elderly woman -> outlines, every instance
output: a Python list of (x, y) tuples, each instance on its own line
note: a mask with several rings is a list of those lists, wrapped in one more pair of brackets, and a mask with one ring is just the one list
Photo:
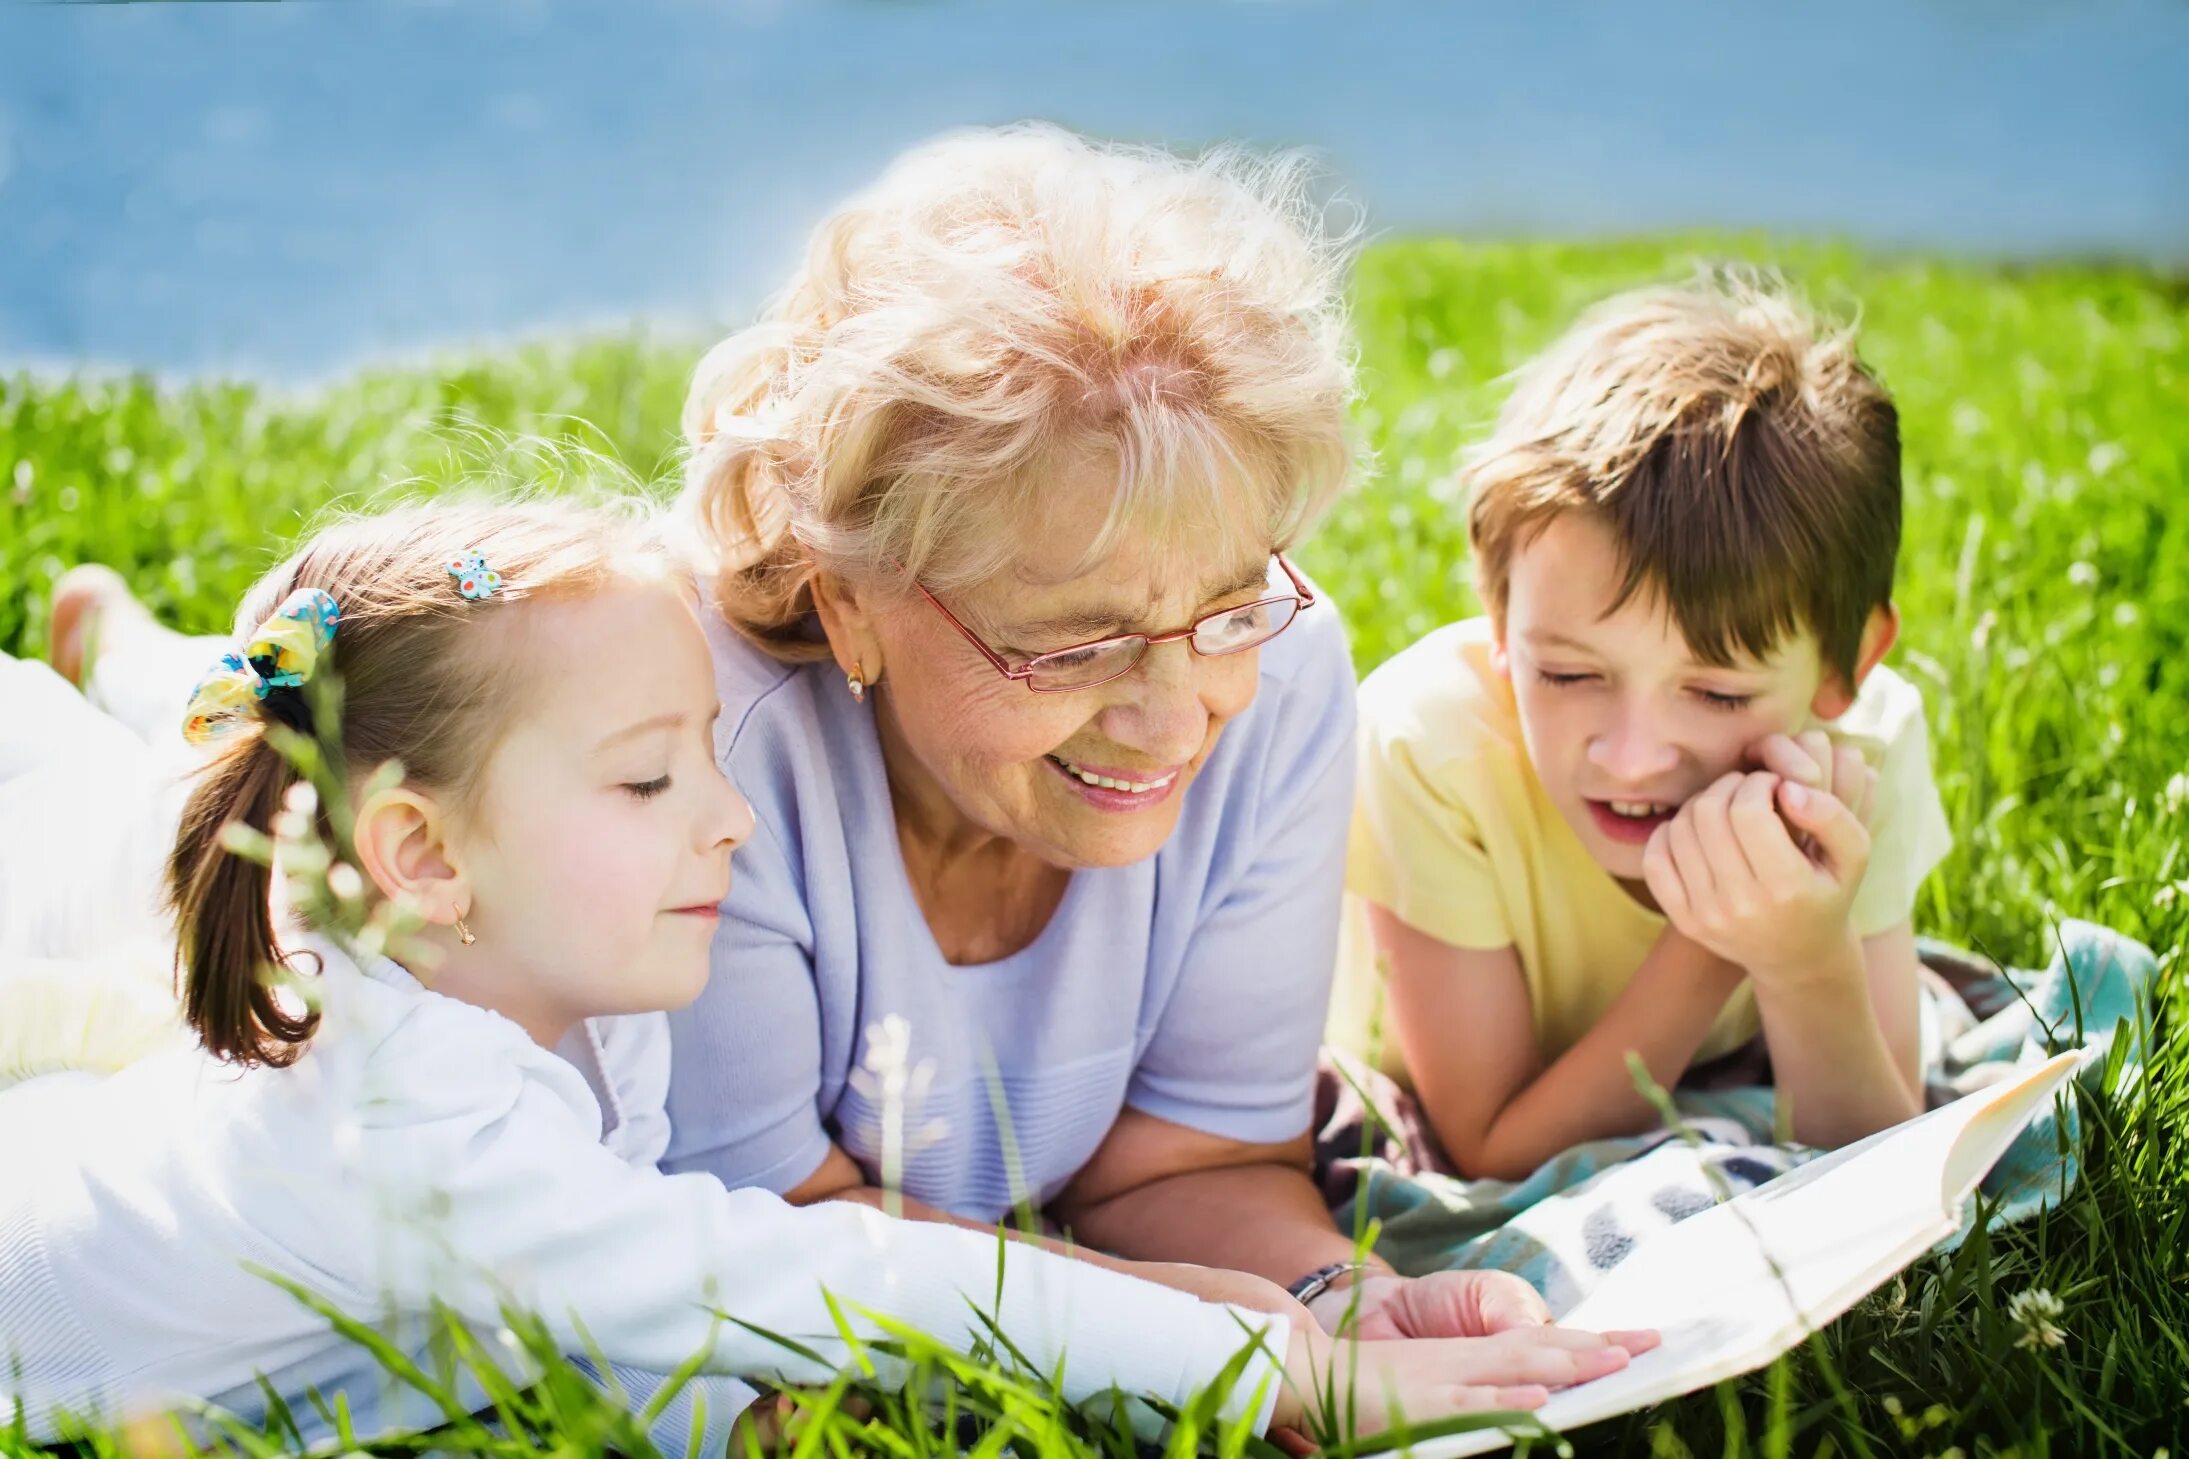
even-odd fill
[(1353, 678), (1339, 615), (1286, 557), (1348, 483), (1350, 373), (1332, 250), (1299, 202), (1295, 173), (1220, 155), (1197, 164), (1033, 128), (957, 136), (912, 153), (821, 227), (793, 284), (763, 322), (720, 343), (699, 367), (685, 415), (691, 450), (685, 505), (712, 549), (722, 758), (759, 818), (715, 940), (717, 977), (676, 1024), (669, 1164), (811, 1200), (904, 1194), (907, 1213), (987, 1223), (1040, 1210), (1086, 1245), (1134, 1257), (1238, 1268), (1290, 1285), (1328, 1325), (1357, 1300), (1365, 1332), (1393, 1336), (1467, 1331), (1470, 1284), (1459, 1276), (1410, 1283), (1355, 1258), (1307, 1175), (1308, 1123), (1334, 950), (1353, 761)]

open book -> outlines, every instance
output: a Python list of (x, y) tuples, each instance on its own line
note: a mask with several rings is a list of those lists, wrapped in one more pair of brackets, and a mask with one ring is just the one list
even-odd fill
[[(2082, 1055), (2069, 1051), (2009, 1082), (1992, 1086), (1828, 1155), (1644, 1240), (1592, 1293), (1559, 1320), (1589, 1330), (1658, 1328), (1664, 1343), (1617, 1374), (1557, 1394), (1533, 1416), (1549, 1428), (1567, 1430), (1667, 1400), (1765, 1365), (1835, 1318), (1957, 1229), (1960, 1211), (1977, 1184), (2073, 1073)], [(1484, 1430), (1417, 1442), (1410, 1449), (1416, 1459), (1454, 1459), (1506, 1447), (1513, 1440), (1501, 1430)]]

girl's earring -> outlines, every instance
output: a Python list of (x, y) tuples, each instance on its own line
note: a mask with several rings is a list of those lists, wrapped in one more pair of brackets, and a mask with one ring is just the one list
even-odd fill
[(855, 702), (863, 702), (867, 686), (865, 681), (859, 672), (853, 671), (846, 676), (847, 689)]
[(455, 920), (455, 928), (458, 933), (460, 943), (465, 946), (472, 945), (476, 940), (475, 936), (466, 925), (460, 914)]

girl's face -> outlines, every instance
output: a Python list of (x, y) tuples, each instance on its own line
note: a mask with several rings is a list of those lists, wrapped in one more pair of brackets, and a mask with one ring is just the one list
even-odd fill
[(590, 1016), (670, 1009), (694, 999), (707, 978), (710, 945), (731, 879), (731, 852), (753, 831), (751, 808), (716, 766), (712, 729), (718, 710), (711, 661), (692, 603), (667, 584), (630, 583), (582, 598), (529, 605), (509, 650), (524, 657), (522, 705), (484, 772), (474, 810), (451, 845), (452, 860), (469, 887), (472, 945), (451, 948), (441, 973), (464, 981), (465, 996), (497, 1008), (539, 1035)]

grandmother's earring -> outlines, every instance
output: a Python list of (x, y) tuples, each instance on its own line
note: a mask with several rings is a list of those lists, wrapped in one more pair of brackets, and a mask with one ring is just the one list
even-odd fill
[(465, 946), (472, 945), (476, 940), (475, 936), (466, 925), (460, 914), (455, 920), (455, 928), (458, 934), (460, 943)]
[(863, 702), (867, 685), (860, 673), (855, 670), (847, 675), (846, 679), (847, 689), (855, 702)]

